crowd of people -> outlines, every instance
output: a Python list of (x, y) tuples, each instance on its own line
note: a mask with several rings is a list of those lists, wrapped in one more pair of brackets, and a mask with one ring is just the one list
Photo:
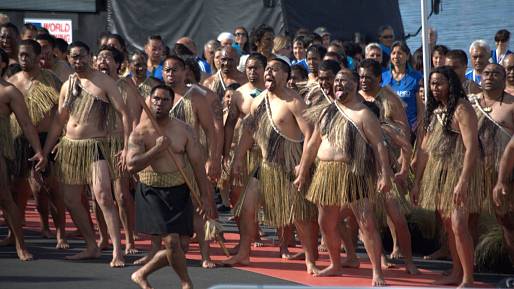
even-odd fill
[[(341, 276), (344, 267), (358, 268), (361, 264), (355, 250), (360, 237), (372, 264), (372, 286), (386, 285), (382, 270), (390, 265), (388, 259), (403, 259), (408, 274), (421, 274), (413, 261), (411, 236), (406, 216), (421, 208), (430, 214), (441, 233), (440, 249), (425, 259), (452, 258), (452, 269), (434, 284), (473, 287), (475, 247), (483, 232), (477, 229), (479, 215), (493, 216), (502, 230), (500, 240), (514, 263), (514, 55), (508, 49), (510, 33), (506, 29), (496, 32), (494, 50), (483, 40), (472, 41), (468, 52), (438, 44), (436, 30), (430, 29), (431, 67), (427, 87), (423, 86), (421, 48), (412, 55), (405, 42), (396, 40), (391, 26), (379, 27), (377, 43), (358, 43), (333, 39), (327, 28), (297, 30), (293, 37), (274, 34), (272, 27), (261, 25), (249, 31), (241, 26), (205, 43), (202, 52), (190, 37), (179, 38), (171, 48), (159, 35), (148, 36), (143, 51), (130, 49), (121, 35), (104, 32), (99, 38), (96, 53), (80, 40), (69, 44), (28, 23), (19, 28), (7, 21), (0, 25), (0, 203), (9, 234), (0, 245), (14, 245), (20, 261), (34, 259), (25, 246), (22, 228), (27, 200), (33, 195), (39, 212), (43, 237), (53, 237), (48, 221), (50, 214), (56, 229), (56, 249), (69, 249), (68, 234), (79, 236), (87, 243), (83, 252), (65, 258), (75, 260), (98, 258), (102, 250), (113, 244), (111, 267), (124, 267), (126, 255), (138, 253), (134, 236), (149, 238), (152, 244), (149, 254), (135, 262), (143, 266), (130, 276), (140, 288), (151, 288), (147, 276), (163, 267), (171, 266), (180, 277), (182, 289), (194, 286), (187, 271), (185, 255), (192, 235), (199, 243), (203, 267), (251, 265), (251, 244), (262, 245), (260, 223), (277, 228), (280, 256), (285, 259), (305, 259), (306, 271), (313, 276)], [(211, 259), (205, 227), (218, 217), (213, 192), (219, 191), (223, 206), (231, 208), (240, 233), (239, 245), (231, 249), (233, 256), (216, 265)], [(394, 243), (391, 255), (385, 256), (379, 229), (388, 225)], [(321, 250), (329, 252), (330, 264), (326, 269), (315, 266)], [(65, 210), (69, 211), (78, 232), (65, 232)], [(299, 238), (303, 252), (294, 255), (289, 249)], [(94, 206), (95, 223), (89, 211)], [(122, 228), (126, 245), (122, 248)], [(340, 258), (343, 245), (346, 258)]]

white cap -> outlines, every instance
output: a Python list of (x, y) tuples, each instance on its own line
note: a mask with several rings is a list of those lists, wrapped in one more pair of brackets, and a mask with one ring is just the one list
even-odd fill
[(228, 32), (223, 32), (219, 34), (217, 38), (218, 41), (221, 42), (226, 39), (228, 39), (232, 41), (233, 43), (235, 40), (234, 35), (232, 33)]

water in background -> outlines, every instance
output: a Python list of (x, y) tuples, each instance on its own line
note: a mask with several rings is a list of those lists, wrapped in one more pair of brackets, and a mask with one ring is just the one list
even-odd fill
[[(510, 49), (514, 51), (514, 0), (442, 0), (442, 9), (438, 15), (433, 14), (429, 20), (429, 25), (436, 28), (438, 35), (438, 44), (443, 44), (447, 46), (451, 49), (462, 49), (467, 52), (472, 41), (478, 39), (483, 39), (487, 41), (493, 50), (495, 46), (494, 39), (495, 33), (501, 29), (508, 29), (511, 33)], [(421, 15), (420, 0), (399, 0), (405, 34), (414, 33), (421, 25)], [(422, 45), (420, 35), (410, 38), (407, 42), (412, 52)]]

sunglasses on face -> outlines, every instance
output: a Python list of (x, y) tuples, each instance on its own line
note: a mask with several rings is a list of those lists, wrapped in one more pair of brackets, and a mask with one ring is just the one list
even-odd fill
[(237, 32), (236, 31), (235, 36), (247, 36), (247, 34), (243, 32)]

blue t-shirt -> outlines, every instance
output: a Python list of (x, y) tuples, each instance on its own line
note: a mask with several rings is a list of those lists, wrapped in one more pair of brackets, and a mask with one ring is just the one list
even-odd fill
[(383, 54), (387, 54), (385, 55), (390, 56), (391, 52), (392, 51), (390, 47), (385, 46), (384, 44), (380, 44), (380, 46), (382, 50)]
[(493, 62), (493, 63), (500, 64), (502, 63), (500, 62), (504, 60), (507, 55), (512, 54), (512, 51), (508, 50), (506, 52), (504, 56), (499, 59), (496, 52), (496, 49), (492, 49), (494, 50), (491, 50), (491, 58)]
[(304, 67), (307, 72), (309, 71), (308, 65), (306, 61), (306, 59), (302, 59), (300, 60), (293, 60), (291, 61), (291, 65), (300, 65)]
[(481, 84), (481, 76), (477, 74), (475, 74), (473, 68), (469, 69), (468, 69), (465, 75), (465, 79), (466, 78), (473, 81), (478, 85), (480, 86)]
[(197, 57), (196, 59), (201, 71), (209, 75), (212, 73), (211, 68), (208, 62), (205, 60), (201, 58)]
[(382, 73), (382, 86), (388, 85), (396, 92), (403, 102), (407, 105), (406, 110), (408, 120), (411, 128), (415, 127), (417, 119), (417, 94), (419, 87), (419, 80), (423, 77), (420, 73), (412, 69), (408, 69), (407, 73), (402, 79), (398, 81), (393, 78), (391, 70), (388, 70)]
[(154, 71), (147, 70), (147, 77), (149, 77), (151, 76), (162, 81), (163, 79), (162, 75), (163, 63), (161, 63), (152, 70)]

